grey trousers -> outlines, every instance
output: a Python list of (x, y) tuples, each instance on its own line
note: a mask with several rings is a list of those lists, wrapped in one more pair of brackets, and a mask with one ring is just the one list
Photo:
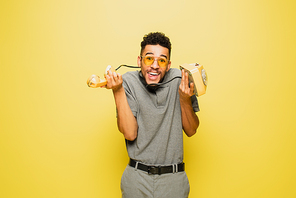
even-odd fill
[(187, 198), (189, 193), (190, 189), (188, 178), (185, 171), (176, 173), (171, 173), (159, 175), (150, 175), (146, 172), (133, 168), (128, 165), (125, 170), (122, 176), (121, 180), (121, 184), (122, 198)]

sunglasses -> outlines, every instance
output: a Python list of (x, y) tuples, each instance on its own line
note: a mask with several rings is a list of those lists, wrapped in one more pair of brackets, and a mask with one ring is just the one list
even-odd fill
[(168, 63), (168, 61), (165, 57), (161, 57), (155, 58), (154, 56), (150, 55), (145, 55), (147, 56), (142, 56), (140, 57), (144, 59), (143, 60), (145, 64), (145, 65), (150, 66), (154, 63), (155, 60), (157, 60), (157, 62), (160, 68), (161, 67), (166, 67)]

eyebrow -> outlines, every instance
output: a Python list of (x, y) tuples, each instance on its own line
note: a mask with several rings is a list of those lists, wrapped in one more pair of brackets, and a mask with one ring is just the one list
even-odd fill
[[(149, 54), (153, 55), (155, 55), (151, 52), (148, 52), (144, 55), (146, 56), (147, 55), (151, 55)], [(167, 59), (168, 59), (167, 56), (162, 54), (163, 55), (159, 55), (165, 57)]]

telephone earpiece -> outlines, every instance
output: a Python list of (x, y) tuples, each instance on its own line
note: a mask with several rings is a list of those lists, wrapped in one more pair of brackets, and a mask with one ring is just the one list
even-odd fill
[(107, 83), (106, 79), (100, 79), (100, 77), (96, 75), (92, 75), (88, 78), (87, 82), (88, 86), (92, 88), (95, 88), (105, 86)]
[(94, 74), (90, 76), (87, 80), (87, 85), (92, 88), (95, 88), (105, 86), (107, 83), (106, 78), (106, 74), (107, 75), (109, 70), (112, 70), (110, 71), (115, 72), (115, 70), (112, 66), (108, 65), (105, 72), (104, 76), (105, 78), (103, 79), (102, 79), (98, 76)]

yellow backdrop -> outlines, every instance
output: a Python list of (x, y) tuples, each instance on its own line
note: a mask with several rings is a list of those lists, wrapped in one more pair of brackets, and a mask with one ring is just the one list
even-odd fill
[[(135, 65), (143, 35), (151, 31), (162, 31), (170, 37), (173, 45), (172, 56), (172, 67), (176, 67), (180, 64), (198, 62), (204, 65), (209, 76), (209, 85), (206, 95), (199, 98), (201, 110), (198, 114), (201, 124), (197, 134), (191, 138), (185, 137), (185, 163), (191, 186), (190, 198), (261, 198), (296, 197), (295, 184), (296, 173), (295, 122), (295, 84), (296, 59), (295, 4), (292, 0), (276, 1), (240, 1), (228, 0), (224, 1), (156, 0), (117, 0), (81, 1), (59, 0), (45, 1), (31, 0), (23, 1), (12, 0), (0, 2), (0, 84), (1, 88), (0, 147), (0, 197), (11, 198), (17, 197), (40, 198), (120, 197), (120, 178), (128, 160), (123, 137), (117, 130), (115, 106), (112, 93), (108, 90), (87, 88), (86, 80), (92, 73), (102, 76), (107, 65), (117, 66), (123, 64)], [(121, 69), (120, 74), (130, 69)]]

